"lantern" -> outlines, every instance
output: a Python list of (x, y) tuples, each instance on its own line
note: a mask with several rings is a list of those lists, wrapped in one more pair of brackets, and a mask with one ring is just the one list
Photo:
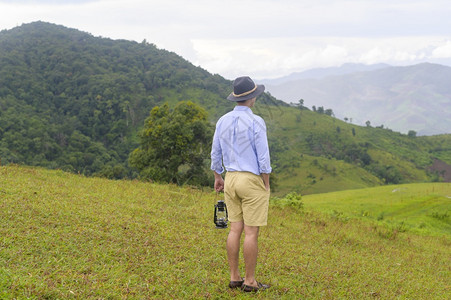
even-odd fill
[(218, 200), (217, 204), (215, 205), (214, 216), (214, 223), (216, 224), (216, 228), (219, 229), (223, 229), (227, 228), (228, 216), (227, 208), (225, 202), (222, 200)]

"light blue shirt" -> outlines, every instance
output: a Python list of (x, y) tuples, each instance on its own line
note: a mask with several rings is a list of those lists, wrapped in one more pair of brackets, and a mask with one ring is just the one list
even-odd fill
[(270, 165), (270, 157), (266, 131), (266, 124), (262, 118), (253, 114), (252, 110), (246, 106), (236, 106), (233, 111), (226, 114), (219, 119), (217, 123), (212, 145), (211, 158), (211, 169), (220, 174), (224, 172), (224, 166), (227, 171), (246, 171), (259, 175), (262, 173), (271, 173), (272, 169)]

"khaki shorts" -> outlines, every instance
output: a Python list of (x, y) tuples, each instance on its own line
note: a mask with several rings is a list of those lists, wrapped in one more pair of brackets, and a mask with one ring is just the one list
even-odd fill
[(228, 214), (228, 218), (230, 222), (237, 222), (244, 221), (244, 224), (250, 226), (263, 226), (267, 225), (268, 208), (269, 204), (270, 191), (266, 190), (262, 177), (253, 173), (245, 172), (227, 172), (225, 177), (224, 188), (225, 202), (227, 206)]

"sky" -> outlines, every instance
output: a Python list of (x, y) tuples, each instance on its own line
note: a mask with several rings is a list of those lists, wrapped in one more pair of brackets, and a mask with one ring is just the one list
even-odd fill
[(159, 48), (174, 52), (196, 65), (231, 80), (239, 76), (248, 75), (255, 79), (267, 79), (280, 77), (314, 68), (335, 67), (347, 63), (406, 65), (427, 62), (451, 65), (451, 1), (445, 0), (192, 0), (73, 0), (66, 1), (45, 0), (0, 0), (0, 31), (36, 21), (44, 21), (80, 30), (96, 36), (153, 43)]

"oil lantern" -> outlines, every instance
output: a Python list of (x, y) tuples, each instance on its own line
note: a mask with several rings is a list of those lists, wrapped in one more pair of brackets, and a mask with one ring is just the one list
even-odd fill
[(227, 208), (225, 202), (222, 200), (218, 200), (216, 206), (215, 204), (214, 217), (214, 222), (216, 226), (217, 229), (223, 229), (227, 228), (228, 217)]

